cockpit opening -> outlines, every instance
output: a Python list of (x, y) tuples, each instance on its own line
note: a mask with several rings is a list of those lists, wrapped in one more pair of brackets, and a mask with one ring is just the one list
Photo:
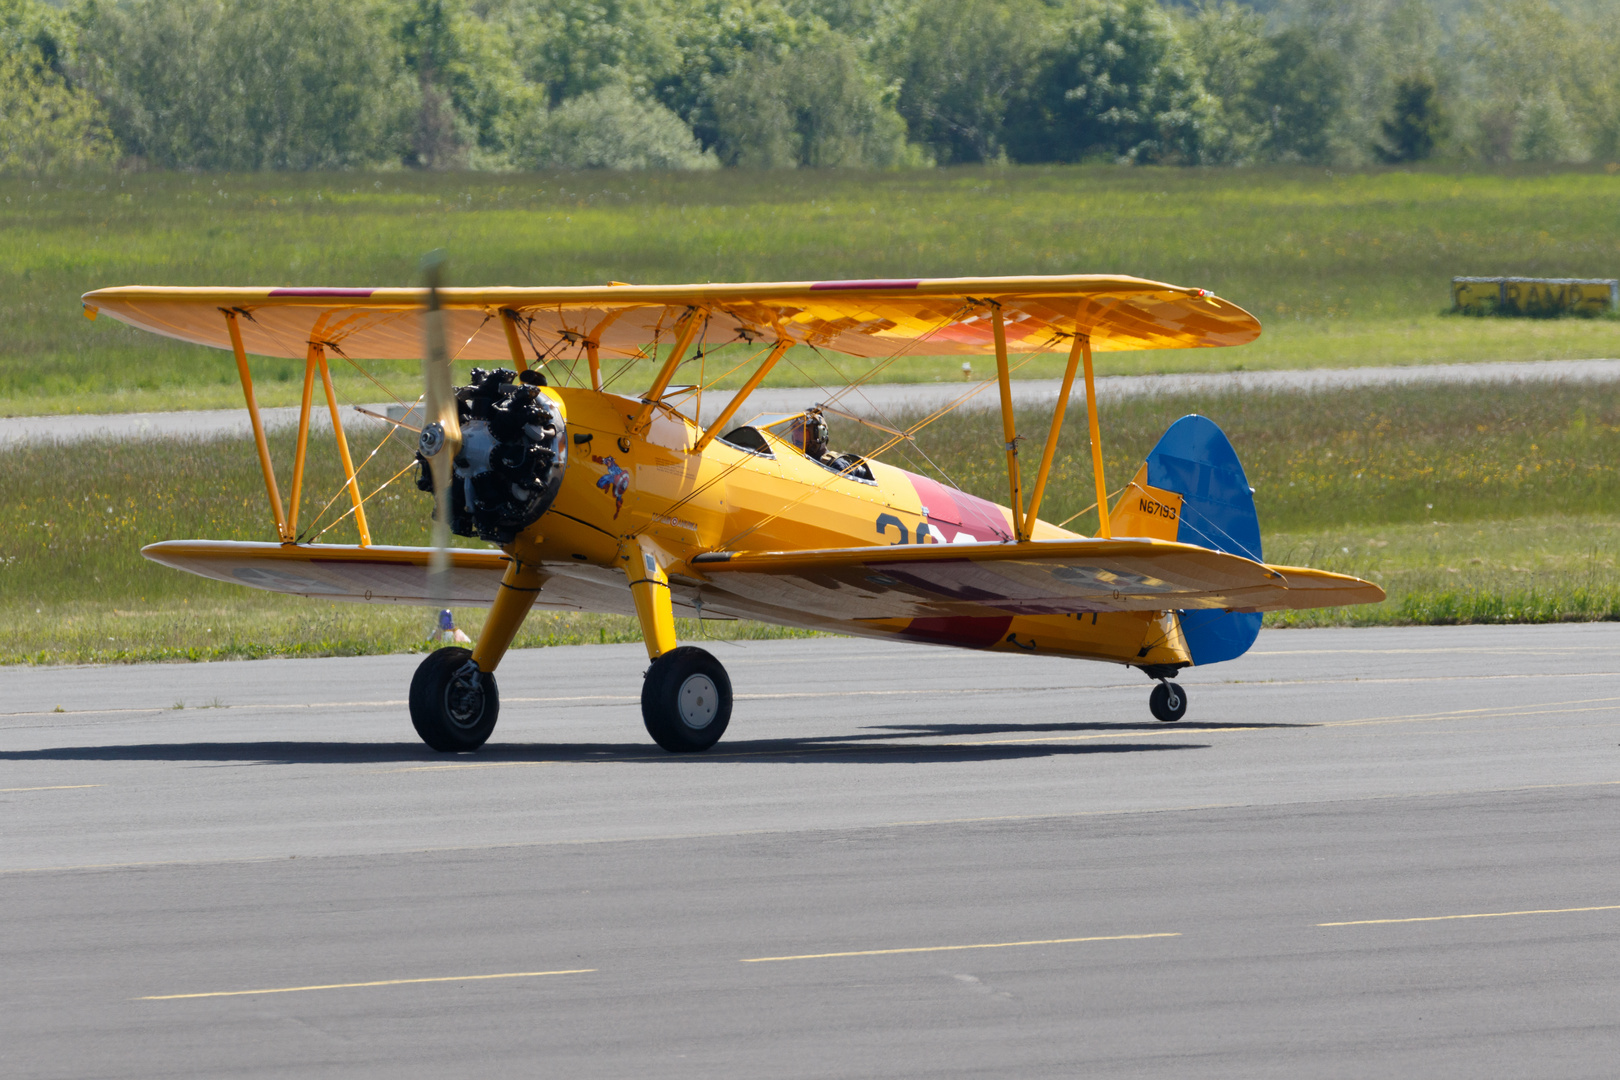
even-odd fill
[(870, 467), (859, 455), (844, 452), (834, 452), (829, 449), (829, 430), (819, 408), (813, 407), (789, 420), (787, 428), (787, 441), (812, 461), (833, 472), (868, 483), (876, 483)]
[(775, 457), (768, 442), (757, 428), (745, 425), (734, 429), (720, 437), (721, 441), (742, 450), (765, 457)]

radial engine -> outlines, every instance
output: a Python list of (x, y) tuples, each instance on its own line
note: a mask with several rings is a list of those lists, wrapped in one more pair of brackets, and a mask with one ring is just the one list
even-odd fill
[[(454, 478), (450, 496), (451, 529), (455, 534), (506, 545), (547, 511), (560, 489), (567, 462), (566, 424), (559, 405), (540, 391), (545, 379), (536, 372), (524, 372), (521, 381), (511, 369), (471, 370), (469, 384), (455, 389), (462, 440), (460, 452), (453, 461)], [(444, 437), (438, 424), (430, 424), (423, 432), (417, 458), (417, 488), (433, 492), (432, 472), (422, 451)]]

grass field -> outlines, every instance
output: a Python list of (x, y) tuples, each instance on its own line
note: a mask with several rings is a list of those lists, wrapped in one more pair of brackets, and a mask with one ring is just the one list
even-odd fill
[[(1239, 349), (1101, 355), (1103, 373), (1620, 356), (1620, 320), (1481, 320), (1443, 315), (1452, 275), (1615, 276), (1620, 273), (1620, 176), (1600, 168), (1333, 172), (1298, 169), (1193, 170), (1101, 167), (960, 169), (875, 174), (813, 172), (674, 174), (134, 174), (64, 180), (0, 179), (0, 415), (237, 406), (241, 395), (224, 354), (155, 338), (108, 320), (82, 319), (77, 297), (88, 289), (119, 284), (413, 284), (423, 251), (446, 248), (454, 284), (474, 285), (1120, 272), (1209, 288), (1257, 313), (1266, 327), (1260, 341)], [(297, 399), (300, 362), (256, 362), (261, 401), (285, 405)], [(885, 372), (884, 381), (959, 379), (959, 360), (908, 357)], [(796, 358), (771, 376), (779, 386), (834, 380), (813, 358)], [(340, 391), (350, 400), (377, 400), (376, 390), (339, 364)], [(1028, 364), (1026, 377), (1057, 374), (1056, 356)], [(406, 386), (415, 385), (411, 364), (379, 366)]]
[[(1620, 386), (1534, 384), (1445, 389), (1363, 389), (1316, 394), (1144, 398), (1112, 403), (1103, 410), (1107, 478), (1115, 489), (1126, 482), (1164, 428), (1178, 416), (1196, 410), (1222, 423), (1242, 456), (1258, 503), (1268, 560), (1352, 572), (1382, 583), (1391, 599), (1377, 606), (1271, 616), (1271, 625), (1537, 621), (1620, 618)], [(273, 539), (255, 458), (248, 440), (88, 444), (0, 451), (0, 661), (69, 662), (391, 652), (422, 648), (429, 614), (417, 609), (340, 605), (287, 598), (196, 578), (141, 560), (139, 546), (165, 538)], [(937, 423), (917, 434), (920, 448), (968, 491), (1006, 501), (998, 417), (977, 412)], [(1090, 460), (1082, 424), (1068, 426), (1042, 516), (1092, 532)], [(416, 491), (407, 477), (369, 503), (374, 539), (384, 543), (425, 543), (429, 497)], [(526, 624), (520, 645), (640, 638), (628, 618), (536, 616)], [(310, 522), (339, 479), (333, 455), (316, 441), (302, 520)], [(682, 626), (682, 638), (775, 636), (781, 631), (742, 622)], [(409, 461), (408, 449), (390, 439), (362, 473), (378, 483)], [(1046, 416), (1027, 411), (1019, 424), (1035, 445), (1044, 437)], [(871, 430), (840, 424), (834, 445), (860, 447)], [(290, 461), (291, 432), (275, 435), (277, 461)], [(892, 463), (929, 471), (919, 455), (889, 454)], [(352, 525), (342, 521), (324, 539), (352, 543)], [(462, 627), (476, 633), (482, 613), (466, 611)]]

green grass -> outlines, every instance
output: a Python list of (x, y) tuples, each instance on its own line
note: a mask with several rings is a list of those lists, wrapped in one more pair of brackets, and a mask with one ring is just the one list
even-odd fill
[[(1244, 348), (1100, 355), (1104, 373), (1620, 356), (1620, 322), (1611, 319), (1511, 320), (1443, 317), (1452, 275), (1613, 276), (1620, 272), (1620, 176), (1597, 169), (1375, 171), (1131, 169), (1100, 167), (958, 169), (892, 173), (548, 174), (273, 174), (238, 176), (144, 173), (64, 180), (0, 180), (0, 415), (239, 406), (234, 370), (223, 354), (81, 317), (78, 295), (115, 284), (412, 284), (423, 251), (447, 248), (455, 283), (469, 285), (1121, 272), (1207, 287), (1255, 311), (1267, 328), (1261, 340)], [(300, 362), (256, 361), (261, 400), (291, 404), (299, 394)], [(884, 380), (959, 379), (960, 360), (919, 357), (896, 362)], [(813, 357), (772, 373), (778, 386), (834, 379)], [(377, 390), (340, 364), (335, 372), (347, 400), (377, 400)], [(1025, 367), (1027, 377), (1055, 375), (1062, 361), (1054, 356)], [(412, 364), (378, 365), (413, 386)]]
[[(1353, 573), (1383, 585), (1390, 598), (1379, 605), (1267, 616), (1269, 625), (1362, 625), (1620, 618), (1620, 385), (1552, 383), (1431, 388), (1370, 388), (1319, 393), (1171, 395), (1109, 403), (1101, 410), (1107, 480), (1114, 491), (1127, 482), (1169, 423), (1190, 411), (1208, 415), (1223, 427), (1238, 451), (1255, 494), (1268, 561)], [(918, 450), (891, 452), (893, 462), (927, 472), (925, 454), (965, 489), (1004, 503), (1008, 498), (998, 413), (980, 412), (936, 423), (917, 434)], [(1073, 412), (1057, 454), (1042, 517), (1090, 534), (1097, 528), (1085, 428)], [(1044, 443), (1047, 416), (1027, 411), (1017, 421), (1025, 436), (1026, 484)], [(835, 422), (835, 443), (871, 448), (878, 435), (844, 421)], [(904, 427), (919, 418), (891, 417)]]
[[(322, 603), (250, 590), (165, 569), (139, 556), (142, 545), (165, 538), (274, 540), (256, 457), (248, 439), (80, 443), (65, 448), (40, 446), (0, 451), (0, 486), (8, 495), (0, 510), (0, 663), (109, 662), (371, 654), (425, 649), (432, 613), (421, 608)], [(374, 539), (381, 543), (426, 544), (430, 498), (415, 489), (409, 473), (366, 505)], [(519, 647), (641, 640), (632, 617), (534, 614), (518, 639)], [(302, 523), (308, 525), (331, 495), (341, 495), (308, 536), (341, 516), (348, 506), (331, 446), (315, 434), (311, 444)], [(679, 623), (683, 639), (797, 636), (793, 632), (744, 622)], [(410, 451), (397, 439), (388, 439), (361, 472), (368, 492), (411, 461)], [(284, 494), (288, 490), (294, 433), (284, 429), (270, 433)], [(353, 520), (340, 520), (324, 541), (354, 543)], [(485, 613), (469, 608), (457, 616), (461, 628), (476, 636)], [(379, 442), (354, 439), (358, 462)]]
[[(1620, 619), (1620, 386), (1535, 383), (1518, 386), (1362, 389), (1313, 394), (1169, 396), (1110, 403), (1103, 411), (1107, 479), (1116, 488), (1126, 482), (1166, 426), (1185, 412), (1200, 411), (1223, 425), (1240, 453), (1256, 493), (1268, 560), (1356, 573), (1383, 584), (1391, 597), (1382, 605), (1270, 616), (1272, 626)], [(254, 452), (246, 439), (27, 446), (0, 454), (0, 661), (46, 663), (397, 652), (424, 648), (429, 614), (419, 609), (335, 604), (284, 597), (193, 577), (142, 560), (139, 546), (165, 538), (273, 539)], [(1006, 501), (998, 416), (978, 412), (941, 421), (917, 433), (920, 448), (969, 491)], [(1092, 532), (1090, 461), (1082, 422), (1067, 427), (1042, 516)], [(406, 478), (369, 503), (373, 536), (380, 543), (424, 544), (429, 505)], [(638, 640), (633, 620), (615, 617), (535, 615), (527, 623), (519, 645)], [(307, 524), (338, 483), (334, 455), (315, 435), (303, 519)], [(363, 471), (368, 490), (410, 460), (401, 440), (389, 439)], [(786, 632), (753, 623), (721, 623), (701, 627), (712, 637), (778, 636)], [(1019, 415), (1029, 459), (1037, 458), (1047, 418), (1033, 411)], [(871, 430), (836, 422), (835, 446), (870, 447)], [(272, 438), (278, 462), (290, 462), (292, 433), (280, 430)], [(917, 450), (887, 460), (929, 471)], [(352, 525), (343, 521), (324, 539), (352, 543)], [(462, 628), (476, 634), (482, 613), (465, 611)], [(355, 439), (358, 458), (373, 444)]]

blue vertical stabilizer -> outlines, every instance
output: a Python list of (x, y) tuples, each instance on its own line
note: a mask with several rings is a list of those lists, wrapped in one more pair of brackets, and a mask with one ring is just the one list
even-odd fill
[[(1180, 494), (1183, 500), (1176, 540), (1262, 561), (1261, 539), (1253, 496), (1240, 462), (1229, 440), (1215, 422), (1198, 415), (1188, 415), (1173, 423), (1147, 457), (1147, 482), (1152, 486)], [(1263, 617), (1258, 613), (1240, 614), (1214, 610), (1194, 610), (1178, 612), (1193, 664), (1202, 665), (1233, 659), (1247, 651), (1257, 637)]]

